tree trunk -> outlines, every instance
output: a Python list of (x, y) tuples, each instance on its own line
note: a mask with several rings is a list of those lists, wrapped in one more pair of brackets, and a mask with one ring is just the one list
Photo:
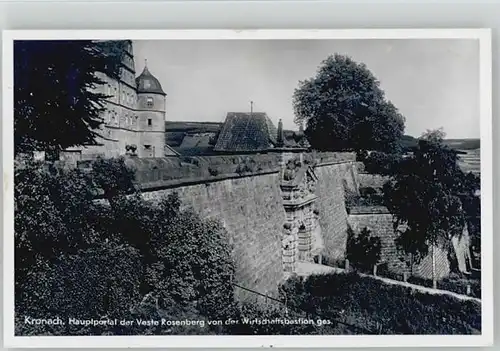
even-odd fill
[(436, 272), (435, 255), (435, 246), (433, 243), (432, 248), (432, 272), (433, 288), (436, 289), (437, 287)]
[(413, 269), (414, 261), (414, 257), (413, 253), (410, 253), (410, 276), (413, 276)]

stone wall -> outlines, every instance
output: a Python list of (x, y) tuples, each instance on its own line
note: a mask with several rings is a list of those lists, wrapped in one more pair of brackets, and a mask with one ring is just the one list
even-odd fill
[[(378, 206), (376, 207), (361, 207), (351, 209), (349, 216), (349, 224), (357, 235), (365, 227), (370, 230), (373, 236), (378, 236), (381, 240), (381, 264), (386, 263), (389, 270), (395, 273), (401, 274), (408, 269), (405, 262), (400, 259), (401, 255), (397, 251), (396, 245), (394, 241), (397, 236), (393, 224), (393, 215), (389, 213), (385, 207)], [(441, 248), (435, 247), (435, 259), (436, 275), (437, 279), (445, 277), (450, 274), (450, 265), (447, 252)], [(429, 254), (413, 267), (413, 275), (423, 278), (432, 279), (432, 248), (429, 248)]]
[[(279, 285), (285, 278), (282, 244), (286, 216), (281, 186), (282, 182), (280, 170), (282, 159), (279, 153), (270, 153), (250, 156), (237, 155), (151, 159), (130, 158), (127, 162), (136, 169), (137, 179), (146, 199), (153, 200), (174, 192), (178, 193), (183, 204), (192, 208), (204, 218), (217, 218), (222, 221), (229, 233), (236, 265), (235, 282), (264, 294), (277, 295)], [(321, 254), (343, 259), (345, 253), (346, 243), (347, 216), (344, 199), (344, 187), (357, 191), (356, 172), (356, 164), (352, 161), (352, 154), (338, 154), (326, 154), (315, 157), (317, 165), (314, 171), (318, 177), (315, 190), (319, 215), (324, 248)], [(254, 299), (256, 296), (241, 289), (236, 289), (237, 298), (245, 300)], [(329, 163), (319, 163), (327, 159)]]
[(474, 267), (472, 260), (470, 245), (471, 241), (469, 231), (467, 225), (465, 225), (461, 235), (455, 235), (452, 239), (452, 244), (456, 255), (457, 263), (458, 267), (457, 267), (460, 272), (466, 272), (473, 268), (480, 268), (478, 267)]
[(325, 248), (323, 254), (327, 259), (336, 260), (340, 260), (344, 259), (347, 241), (347, 213), (345, 203), (345, 188), (357, 193), (356, 170), (356, 164), (352, 162), (335, 164), (319, 165), (314, 169), (318, 179), (316, 186), (316, 194), (318, 197), (316, 204), (319, 211), (320, 223)]
[(254, 174), (262, 172), (279, 172), (280, 159), (279, 154), (274, 154), (251, 155), (235, 155), (180, 157), (169, 157), (154, 159), (130, 158), (126, 161), (129, 166), (135, 170), (136, 178), (142, 189), (147, 189), (164, 186), (177, 183), (184, 184), (191, 181), (196, 182), (208, 182), (215, 181), (221, 178), (233, 177), (245, 174)]
[[(436, 279), (440, 279), (446, 277), (450, 274), (450, 265), (447, 252), (439, 247), (434, 247), (434, 255), (436, 271)], [(432, 248), (429, 248), (429, 254), (425, 257), (417, 264), (415, 266), (412, 273), (418, 277), (429, 279), (433, 278), (432, 277)]]
[(404, 262), (399, 259), (399, 257), (394, 240), (396, 236), (393, 225), (393, 216), (383, 207), (379, 207), (375, 208), (352, 208), (348, 218), (349, 224), (355, 233), (359, 234), (365, 227), (371, 231), (371, 235), (379, 237), (381, 241), (381, 264), (386, 263), (389, 270), (394, 272), (401, 273), (404, 271), (406, 266)]
[[(229, 233), (236, 265), (235, 282), (241, 285), (265, 294), (277, 295), (278, 284), (284, 279), (281, 242), (285, 213), (279, 187), (279, 172), (262, 175), (234, 178), (168, 189), (144, 192), (144, 197), (151, 200), (174, 192), (178, 193), (184, 205), (192, 207), (196, 211), (204, 218), (218, 218), (224, 225)], [(235, 292), (239, 299), (246, 300), (256, 299), (256, 295), (237, 288)]]
[(389, 180), (389, 178), (390, 177), (373, 174), (363, 173), (359, 173), (358, 175), (358, 179), (359, 187), (362, 188), (382, 188), (385, 182)]

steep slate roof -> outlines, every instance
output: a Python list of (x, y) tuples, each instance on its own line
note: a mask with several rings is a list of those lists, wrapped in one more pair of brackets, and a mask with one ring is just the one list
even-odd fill
[(266, 150), (273, 147), (276, 142), (277, 132), (276, 128), (266, 113), (260, 112), (249, 113), (239, 112), (229, 112), (224, 123), (216, 144), (214, 148), (215, 151), (259, 151)]
[(158, 79), (152, 75), (146, 66), (141, 74), (136, 78), (137, 92), (140, 93), (149, 93), (160, 94), (164, 96), (167, 94), (163, 90), (161, 85)]

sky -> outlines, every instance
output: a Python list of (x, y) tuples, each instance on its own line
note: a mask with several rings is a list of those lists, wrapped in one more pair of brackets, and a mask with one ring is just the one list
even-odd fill
[(400, 39), (392, 40), (370, 39), (331, 39), (327, 40), (175, 40), (133, 41), (137, 76), (143, 70), (146, 58), (149, 71), (158, 78), (167, 96), (167, 121), (202, 121), (223, 122), (227, 112), (250, 112), (250, 101), (254, 102), (254, 112), (266, 112), (275, 124), (282, 118), (285, 129), (297, 129), (293, 122), (294, 116), (292, 96), (300, 81), (314, 77), (323, 60), (336, 53), (347, 55), (359, 63), (364, 63), (379, 81), (386, 95), (406, 118), (406, 134), (418, 137), (428, 129), (443, 128), (447, 138), (479, 138), (479, 41), (472, 39)]

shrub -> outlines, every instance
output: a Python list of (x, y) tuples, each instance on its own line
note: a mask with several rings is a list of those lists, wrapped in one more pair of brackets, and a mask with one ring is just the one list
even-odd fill
[[(130, 307), (139, 302), (140, 272), (137, 268), (141, 263), (137, 251), (129, 246), (112, 243), (108, 243), (98, 247), (79, 251), (75, 254), (67, 254), (59, 256), (50, 264), (42, 260), (37, 260), (36, 264), (30, 271), (28, 278), (16, 298), (16, 314), (22, 321), (26, 315), (33, 318), (45, 316), (58, 317), (65, 322), (70, 318), (83, 319), (98, 319), (102, 318), (117, 319), (128, 317)], [(46, 326), (39, 328), (21, 322), (17, 327), (17, 335), (77, 335), (100, 334), (114, 330), (112, 326), (83, 326), (66, 324), (65, 326)]]
[(365, 187), (359, 189), (360, 193), (361, 196), (368, 197), (378, 195), (379, 192), (374, 188), (372, 187)]
[(48, 259), (64, 253), (73, 253), (92, 241), (92, 231), (87, 217), (97, 210), (93, 200), (96, 192), (91, 178), (85, 173), (77, 169), (73, 170), (59, 169), (53, 166), (31, 161), (27, 161), (16, 165), (14, 171), (15, 234), (16, 264), (16, 274), (20, 281), (33, 262), (35, 255)]
[(100, 190), (109, 201), (117, 197), (122, 196), (135, 190), (134, 182), (135, 180), (135, 172), (125, 164), (125, 159), (121, 157), (119, 158), (105, 159), (99, 158), (92, 163), (92, 179), (94, 183), (94, 186), (99, 192)]
[(356, 153), (356, 160), (360, 162), (364, 162), (368, 156), (368, 151), (364, 150), (357, 150)]
[(238, 165), (235, 172), (238, 174), (250, 173), (255, 172), (256, 168), (256, 164), (254, 160), (249, 160), (251, 161), (246, 160), (242, 163), (238, 164)]
[(212, 176), (217, 176), (219, 173), (218, 169), (214, 167), (208, 167), (209, 174)]
[(347, 230), (348, 234), (346, 257), (352, 264), (354, 268), (363, 271), (369, 271), (379, 262), (381, 254), (381, 243), (380, 238), (371, 236), (371, 232), (365, 227), (357, 236), (350, 226)]

